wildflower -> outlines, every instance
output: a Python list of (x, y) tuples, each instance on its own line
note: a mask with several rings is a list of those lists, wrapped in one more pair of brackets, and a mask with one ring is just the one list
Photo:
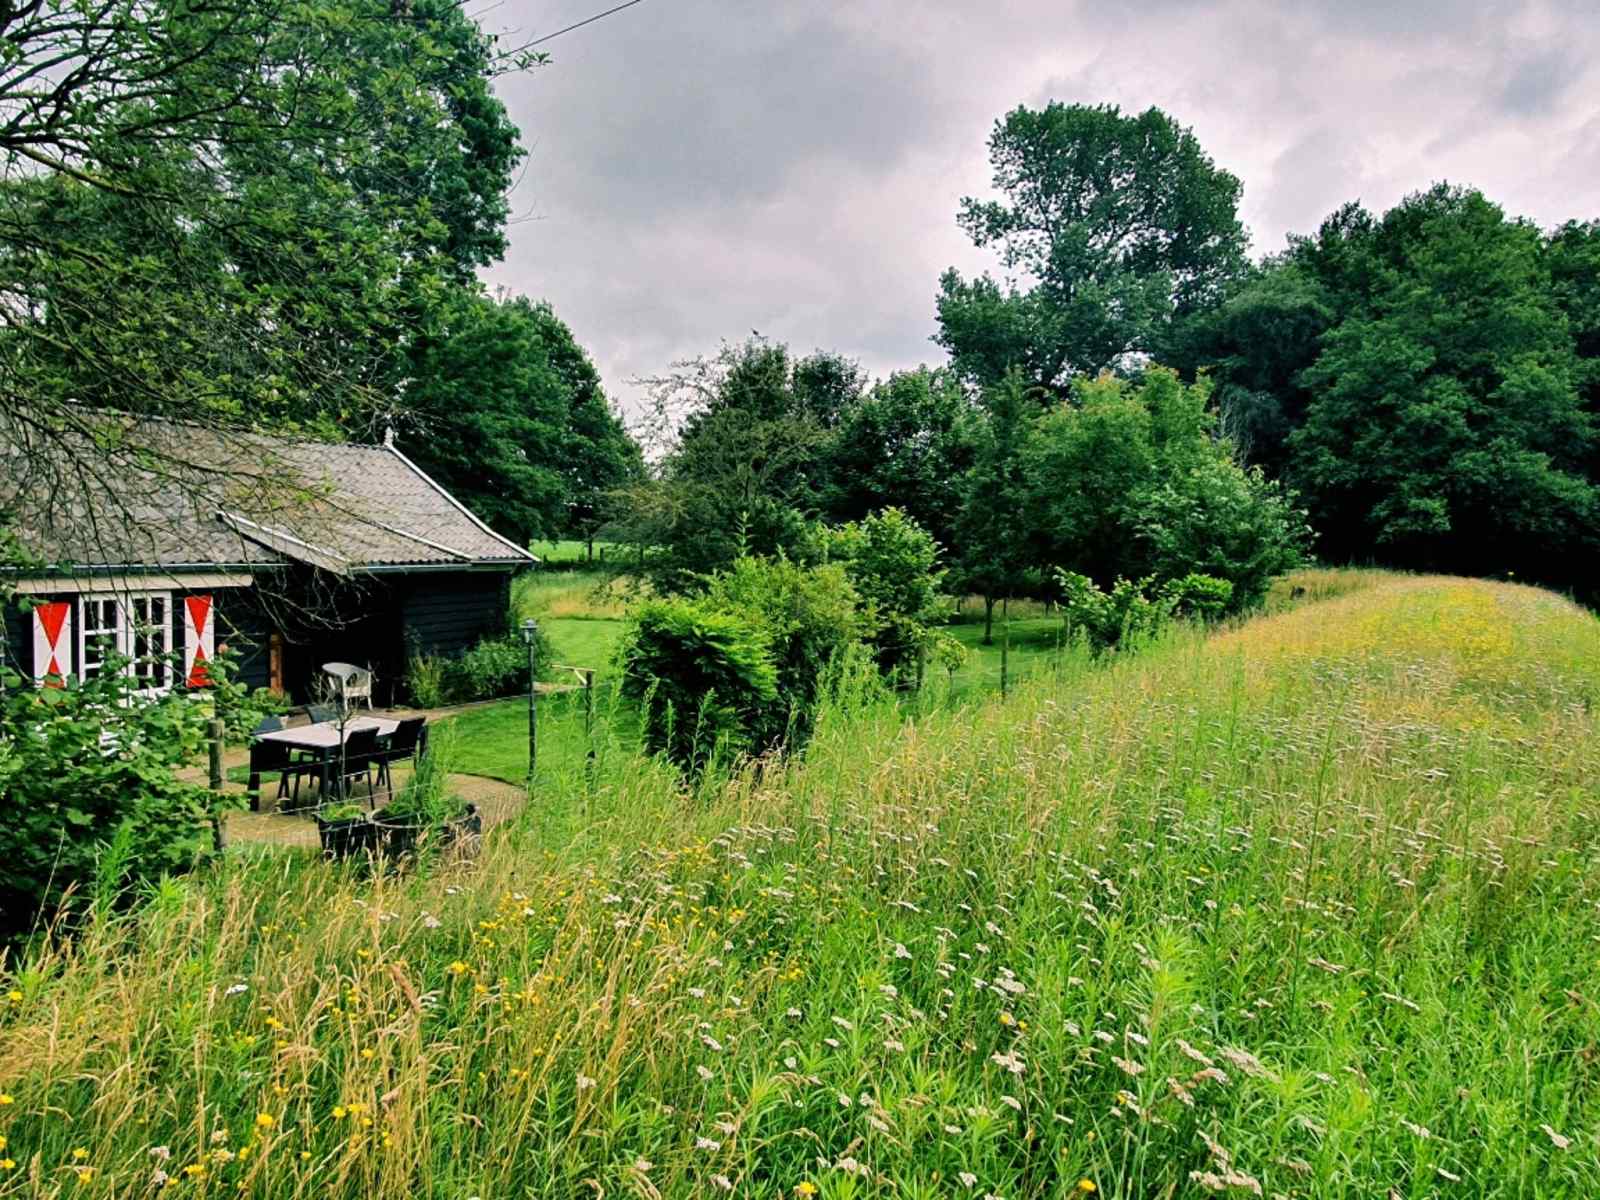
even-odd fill
[(14, 1098), (11, 1094), (0, 1092), (0, 1106), (5, 1106), (14, 1104)]
[(266, 1129), (270, 1129), (275, 1123), (275, 1118), (269, 1113), (263, 1112), (258, 1114), (254, 1121), (257, 1128)]
[(332, 1110), (332, 1116), (337, 1120), (341, 1120), (345, 1118), (347, 1114), (347, 1109), (343, 1106), (335, 1106)]
[(1094, 1193), (1098, 1190), (1094, 1182), (1087, 1178), (1080, 1178), (1076, 1186), (1076, 1191), (1085, 1195), (1089, 1195)]
[(696, 1064), (696, 1072), (701, 1079), (708, 1082), (714, 1078), (714, 1073), (702, 1064)]
[(81, 1161), (88, 1158), (89, 1154), (88, 1150), (82, 1147), (73, 1149), (71, 1157), (75, 1160)]
[(583, 1091), (596, 1085), (596, 1079), (579, 1073), (576, 1081), (578, 1090)]
[(1014, 1027), (1017, 1023), (1016, 1019), (1009, 1011), (1002, 1011), (999, 1015), (998, 1019), (1000, 1024), (1007, 1027)]
[(20, 1003), (24, 998), (23, 993), (19, 990), (13, 989), (8, 992), (8, 999), (14, 1003)]
[(798, 1195), (808, 1197), (817, 1194), (818, 1190), (816, 1185), (808, 1181), (803, 1181), (796, 1186), (794, 1190)]
[(459, 960), (455, 960), (450, 963), (446, 969), (449, 974), (458, 977), (467, 973), (470, 969), (467, 964)]
[(78, 1182), (83, 1183), (87, 1183), (91, 1182), (94, 1176), (94, 1168), (87, 1166), (80, 1166), (75, 1168), (75, 1172)]
[(721, 1143), (712, 1139), (701, 1136), (696, 1138), (695, 1147), (698, 1150), (702, 1150), (710, 1152), (715, 1152), (721, 1150)]
[(957, 1178), (964, 1186), (970, 1189), (977, 1183), (978, 1177), (973, 1173), (966, 1171), (958, 1172)]
[(16, 1163), (14, 1159), (7, 1157), (5, 1158), (0, 1158), (0, 1169), (8, 1171), (15, 1169)]
[(224, 997), (231, 997), (242, 994), (248, 991), (248, 984), (240, 982), (232, 985), (227, 988), (224, 993)]
[(731, 1180), (725, 1174), (717, 1174), (712, 1177), (713, 1184), (721, 1190), (726, 1191), (732, 1191), (734, 1186)]

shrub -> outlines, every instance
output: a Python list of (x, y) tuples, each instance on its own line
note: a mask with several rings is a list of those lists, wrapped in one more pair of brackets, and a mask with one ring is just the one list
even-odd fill
[(243, 743), (265, 716), (284, 713), (289, 706), (287, 699), (265, 688), (250, 689), (236, 680), (237, 652), (226, 646), (219, 646), (214, 660), (219, 666), (211, 672), (209, 691), (212, 697), (215, 715), (223, 721), (227, 741), (234, 743)]
[(780, 743), (797, 750), (809, 739), (819, 701), (836, 665), (854, 647), (859, 647), (864, 622), (857, 608), (857, 595), (841, 564), (807, 568), (782, 557), (774, 559), (740, 558), (730, 570), (713, 578), (704, 602), (713, 609), (743, 613), (759, 621), (766, 629), (771, 657), (776, 671), (777, 701), (752, 731), (755, 742), (763, 748)]
[(413, 653), (408, 657), (406, 675), (406, 687), (413, 703), (421, 708), (434, 708), (446, 703), (446, 662), (438, 656), (419, 653)]
[(1161, 586), (1160, 595), (1169, 604), (1174, 615), (1206, 621), (1215, 621), (1228, 612), (1235, 586), (1228, 580), (1192, 572), (1180, 578), (1171, 580)]
[(860, 521), (849, 523), (827, 532), (829, 558), (842, 563), (863, 604), (867, 640), (875, 647), (881, 669), (887, 674), (905, 675), (907, 668), (946, 637), (935, 626), (948, 617), (948, 603), (941, 594), (945, 571), (938, 566), (939, 547), (930, 534), (898, 508), (889, 507)]
[[(519, 634), (483, 639), (454, 659), (414, 652), (408, 659), (406, 682), (413, 703), (424, 708), (514, 695), (526, 690), (528, 678), (528, 651)], [(536, 641), (534, 653), (534, 673), (536, 678), (545, 678), (551, 666), (552, 654), (547, 638), (541, 632)]]
[(769, 632), (763, 621), (750, 612), (716, 610), (703, 600), (654, 600), (642, 606), (618, 650), (622, 694), (643, 708), (643, 741), (650, 752), (662, 754), (689, 771), (699, 771), (712, 762), (767, 749), (762, 740), (770, 729), (779, 694)]
[(88, 890), (105, 900), (130, 883), (185, 869), (211, 844), (208, 823), (216, 798), (206, 787), (181, 780), (177, 770), (203, 751), (211, 711), (192, 694), (174, 693), (154, 697), (137, 694), (134, 681), (108, 659), (106, 671), (86, 681), (71, 679), (61, 688), (9, 688), (0, 692), (0, 933), (16, 934), (70, 893)]

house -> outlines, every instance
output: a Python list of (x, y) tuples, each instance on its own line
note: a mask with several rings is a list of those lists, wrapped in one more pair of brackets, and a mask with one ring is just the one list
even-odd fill
[(0, 595), (15, 595), (6, 607), (0, 667), (40, 683), (99, 670), (109, 650), (133, 661), (125, 668), (152, 691), (205, 684), (208, 661), (225, 645), (236, 653), (240, 682), (305, 700), (315, 694), (326, 660), (371, 666), (379, 703), (401, 699), (406, 658), (413, 653), (451, 656), (506, 630), (511, 577), (538, 560), (492, 530), (392, 446), (295, 441), (180, 424), (88, 414), (78, 425), (39, 431), (15, 424), (0, 429), (0, 526), (9, 525), (27, 564), (0, 572)]

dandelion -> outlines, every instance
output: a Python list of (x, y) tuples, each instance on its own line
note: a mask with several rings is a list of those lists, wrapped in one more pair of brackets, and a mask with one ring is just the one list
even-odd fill
[(15, 1169), (16, 1163), (14, 1159), (7, 1157), (5, 1158), (0, 1158), (0, 1169), (8, 1171)]
[(79, 1161), (86, 1160), (89, 1156), (89, 1151), (85, 1148), (74, 1148), (71, 1154), (73, 1159)]
[(264, 1129), (269, 1129), (273, 1127), (275, 1123), (275, 1119), (270, 1113), (262, 1112), (257, 1115), (254, 1122), (257, 1128)]
[(80, 1166), (75, 1169), (75, 1174), (78, 1182), (87, 1184), (93, 1180), (95, 1171), (93, 1167), (85, 1166)]
[(998, 1015), (998, 1020), (1001, 1025), (1009, 1028), (1016, 1026), (1017, 1022), (1015, 1017), (1008, 1011), (1003, 1011)]
[(1099, 1190), (1093, 1181), (1085, 1177), (1080, 1179), (1076, 1186), (1076, 1191), (1084, 1195), (1091, 1195)]
[(816, 1195), (819, 1190), (816, 1185), (808, 1181), (803, 1181), (796, 1185), (794, 1190), (797, 1195), (808, 1197)]
[(458, 977), (467, 973), (470, 969), (467, 964), (459, 960), (455, 960), (450, 963), (447, 968), (447, 972), (453, 976)]

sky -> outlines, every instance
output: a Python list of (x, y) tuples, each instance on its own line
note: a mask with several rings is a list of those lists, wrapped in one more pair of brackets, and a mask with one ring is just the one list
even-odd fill
[[(498, 91), (522, 131), (527, 156), (514, 192), (508, 256), (483, 274), (489, 285), (550, 302), (593, 356), (611, 395), (628, 411), (641, 393), (634, 380), (757, 331), (802, 353), (821, 348), (850, 355), (874, 376), (944, 359), (932, 337), (938, 276), (951, 265), (971, 274), (997, 265), (964, 239), (954, 222), (961, 197), (991, 195), (986, 141), (997, 118), (1021, 104), (1112, 103), (1134, 112), (1155, 104), (1192, 129), (1214, 161), (1243, 180), (1241, 212), (1257, 256), (1281, 249), (1289, 232), (1310, 232), (1337, 206), (1355, 199), (1378, 212), (1439, 179), (1478, 187), (1508, 211), (1546, 225), (1600, 214), (1600, 0), (989, 0), (823, 0), (648, 0), (544, 44), (551, 63), (499, 81)], [(593, 15), (617, 0), (485, 0), (479, 19), (508, 42), (537, 37)]]

